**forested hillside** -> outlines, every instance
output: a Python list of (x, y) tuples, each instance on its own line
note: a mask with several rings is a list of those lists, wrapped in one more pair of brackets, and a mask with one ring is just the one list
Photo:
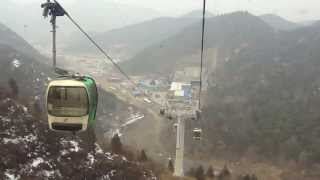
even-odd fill
[(318, 48), (320, 45), (320, 26), (317, 24), (311, 27), (301, 29), (277, 37), (268, 43), (264, 42), (257, 44), (248, 44), (248, 47), (236, 53), (232, 50), (219, 53), (217, 70), (210, 77), (210, 81), (211, 87), (208, 91), (207, 108), (208, 112), (206, 121), (209, 127), (214, 127), (211, 138), (211, 142), (218, 142), (219, 139), (226, 143), (227, 149), (237, 152), (245, 152), (253, 148), (255, 152), (261, 154), (274, 158), (283, 157), (303, 162), (316, 163), (320, 161), (318, 141), (319, 137), (318, 131), (320, 114), (317, 108), (320, 102), (320, 80), (318, 76), (320, 72), (320, 66), (319, 62), (320, 55)]
[[(318, 109), (320, 102), (320, 79), (318, 75), (320, 71), (319, 51), (320, 43), (320, 23), (286, 32), (276, 30), (257, 17), (244, 12), (239, 12), (208, 19), (206, 33), (206, 46), (205, 65), (209, 87), (203, 98), (205, 102), (204, 109), (203, 126), (205, 136), (199, 152), (212, 156), (234, 158), (246, 157), (254, 159), (265, 159), (275, 162), (287, 162), (292, 161), (300, 165), (313, 167), (305, 174), (296, 178), (319, 177), (316, 173), (317, 169), (314, 165), (320, 163), (319, 128), (319, 121), (320, 115)], [(176, 67), (183, 65), (192, 65), (199, 64), (200, 34), (199, 24), (194, 24), (175, 36), (160, 43), (163, 44), (162, 48), (157, 48), (160, 44), (149, 47), (125, 64), (126, 69), (134, 74), (149, 73), (157, 73), (161, 74), (174, 72)], [(212, 62), (216, 63), (215, 69), (212, 69)]]

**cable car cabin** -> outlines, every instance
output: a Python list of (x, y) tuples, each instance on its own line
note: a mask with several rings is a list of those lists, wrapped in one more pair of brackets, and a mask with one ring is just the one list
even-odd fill
[(193, 120), (193, 121), (197, 120), (197, 115), (195, 110), (194, 113), (191, 114), (191, 120)]
[(163, 115), (161, 116), (165, 115), (165, 109), (164, 108), (160, 108), (160, 115)]
[(96, 84), (93, 78), (85, 76), (80, 78), (70, 78), (55, 80), (51, 81), (48, 86), (47, 93), (47, 105), (48, 117), (49, 129), (57, 131), (69, 131), (74, 132), (85, 131), (88, 127), (92, 127), (95, 119), (97, 107), (98, 98), (98, 94)]
[(178, 123), (174, 123), (174, 125), (173, 125), (175, 130), (177, 130), (178, 126)]
[(193, 138), (196, 140), (201, 140), (202, 134), (202, 130), (198, 128), (195, 128), (193, 131)]
[(196, 120), (201, 120), (201, 116), (202, 112), (201, 110), (196, 110), (195, 113), (196, 117), (195, 115)]
[(166, 117), (168, 118), (166, 119), (173, 120), (173, 115), (172, 114), (168, 112)]

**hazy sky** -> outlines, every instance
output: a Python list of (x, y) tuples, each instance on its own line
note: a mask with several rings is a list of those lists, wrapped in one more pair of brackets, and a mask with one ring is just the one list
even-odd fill
[[(215, 14), (219, 14), (239, 10), (247, 10), (255, 14), (274, 13), (293, 21), (320, 19), (320, 0), (207, 0), (208, 10)], [(108, 1), (114, 3), (123, 4), (127, 4), (154, 9), (166, 15), (171, 16), (175, 16), (183, 14), (193, 10), (202, 8), (202, 0), (100, 0), (103, 1)], [(46, 0), (14, 0), (15, 2), (20, 3), (25, 3), (42, 2)], [(64, 3), (71, 4), (76, 2), (78, 0), (59, 0), (62, 4)], [(87, 0), (92, 1), (94, 0)]]

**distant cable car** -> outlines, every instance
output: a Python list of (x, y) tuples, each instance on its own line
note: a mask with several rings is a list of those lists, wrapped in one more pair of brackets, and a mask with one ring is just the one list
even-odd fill
[(195, 121), (196, 119), (197, 121), (197, 114), (195, 110), (194, 113), (191, 114), (191, 120)]
[(160, 114), (161, 116), (165, 115), (165, 110), (166, 112), (165, 107), (162, 106), (160, 109)]
[(167, 112), (166, 117), (168, 118), (166, 119), (173, 120), (173, 116), (171, 112)]
[(196, 120), (201, 120), (201, 116), (202, 112), (201, 110), (196, 110), (195, 115), (196, 113)]
[(178, 123), (174, 123), (174, 125), (173, 125), (175, 129), (176, 131), (178, 127)]
[(147, 98), (142, 99), (147, 103), (152, 103), (152, 101)]
[(195, 128), (193, 131), (193, 138), (196, 140), (201, 140), (202, 134), (202, 130), (198, 128)]
[(85, 131), (88, 127), (92, 127), (95, 119), (97, 107), (98, 100), (98, 96), (97, 87), (95, 81), (92, 77), (86, 76), (71, 76), (51, 81), (48, 86), (47, 91), (47, 104), (48, 118), (49, 128), (53, 130), (60, 131), (69, 131), (74, 132)]

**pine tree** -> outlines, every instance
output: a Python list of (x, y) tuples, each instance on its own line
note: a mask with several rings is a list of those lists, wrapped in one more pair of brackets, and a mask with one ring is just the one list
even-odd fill
[(168, 166), (169, 172), (170, 170), (173, 174), (174, 170), (174, 167), (172, 159), (169, 159)]
[(251, 180), (258, 180), (257, 176), (254, 174), (253, 173)]
[(190, 168), (189, 171), (186, 172), (186, 175), (191, 177), (195, 177), (195, 169), (194, 168)]
[(11, 90), (12, 94), (13, 97), (17, 97), (19, 92), (19, 89), (16, 81), (12, 78), (10, 78), (8, 82), (9, 86)]
[(220, 174), (218, 179), (221, 180), (226, 180), (230, 179), (231, 175), (231, 173), (227, 166), (225, 165)]
[(148, 158), (146, 154), (145, 150), (141, 150), (140, 157), (139, 156), (139, 161), (144, 162), (148, 160)]
[(111, 148), (113, 153), (117, 154), (121, 154), (122, 152), (122, 144), (120, 138), (118, 134), (115, 134), (112, 139), (111, 142)]
[(228, 167), (225, 165), (221, 173), (226, 177), (230, 176), (231, 174), (231, 173)]
[(209, 179), (213, 179), (214, 177), (214, 171), (212, 166), (210, 165), (207, 171), (206, 175)]
[(250, 174), (249, 176), (248, 174), (246, 175), (241, 179), (246, 180), (251, 180)]
[(197, 169), (195, 173), (195, 178), (198, 180), (205, 180), (204, 171), (203, 167), (200, 165)]

